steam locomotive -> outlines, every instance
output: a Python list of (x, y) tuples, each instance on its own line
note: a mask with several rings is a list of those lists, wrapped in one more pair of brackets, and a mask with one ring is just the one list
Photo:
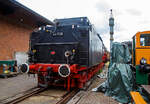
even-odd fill
[[(58, 19), (54, 20), (55, 25), (53, 26), (44, 26), (39, 28), (38, 31), (35, 31), (31, 33), (29, 45), (29, 63), (30, 63), (28, 68), (30, 73), (36, 73), (38, 76), (38, 86), (42, 87), (55, 86), (62, 86), (68, 90), (75, 87), (79, 88), (83, 88), (83, 87), (87, 81), (91, 79), (102, 67), (103, 66), (102, 57), (106, 49), (100, 36), (95, 30), (93, 25), (90, 22), (87, 17), (79, 17), (77, 18)], [(22, 69), (26, 69), (23, 67), (27, 67), (26, 65), (22, 65), (22, 68)]]

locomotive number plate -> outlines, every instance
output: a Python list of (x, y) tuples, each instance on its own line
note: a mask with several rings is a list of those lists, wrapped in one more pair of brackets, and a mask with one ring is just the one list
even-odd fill
[(64, 35), (63, 32), (57, 32), (52, 35), (54, 36), (63, 36)]

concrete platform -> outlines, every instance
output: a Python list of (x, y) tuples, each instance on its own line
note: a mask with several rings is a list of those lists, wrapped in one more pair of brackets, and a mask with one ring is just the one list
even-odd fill
[(37, 86), (37, 79), (36, 75), (34, 78), (32, 74), (29, 78), (27, 74), (20, 74), (22, 75), (17, 75), (19, 76), (4, 79), (0, 79), (0, 100), (2, 100), (15, 95), (28, 90), (32, 88)]
[(142, 85), (142, 86), (150, 95), (150, 85)]
[(20, 73), (14, 72), (9, 72), (11, 73), (3, 74), (5, 73), (1, 74), (0, 73), (0, 78), (7, 78), (11, 77), (15, 77)]

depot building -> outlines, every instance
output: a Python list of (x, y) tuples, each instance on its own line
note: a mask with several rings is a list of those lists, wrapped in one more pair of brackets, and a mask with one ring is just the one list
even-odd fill
[(40, 15), (33, 11), (21, 4), (14, 0), (3, 0), (1, 1), (0, 2), (0, 60), (15, 60), (19, 57), (24, 57), (24, 56), (28, 50), (29, 46), (29, 37), (32, 31), (40, 26), (45, 25), (52, 25), (52, 22)]

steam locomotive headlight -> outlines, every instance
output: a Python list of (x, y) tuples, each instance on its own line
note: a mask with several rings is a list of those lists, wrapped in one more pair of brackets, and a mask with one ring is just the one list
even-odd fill
[(58, 70), (59, 75), (62, 77), (66, 77), (70, 75), (70, 69), (68, 65), (64, 64), (60, 65), (60, 66)]
[(29, 65), (26, 63), (23, 64), (19, 66), (19, 70), (23, 73), (28, 73), (29, 71)]
[(140, 61), (140, 64), (145, 65), (143, 64), (147, 64), (147, 60), (144, 58), (143, 57)]

